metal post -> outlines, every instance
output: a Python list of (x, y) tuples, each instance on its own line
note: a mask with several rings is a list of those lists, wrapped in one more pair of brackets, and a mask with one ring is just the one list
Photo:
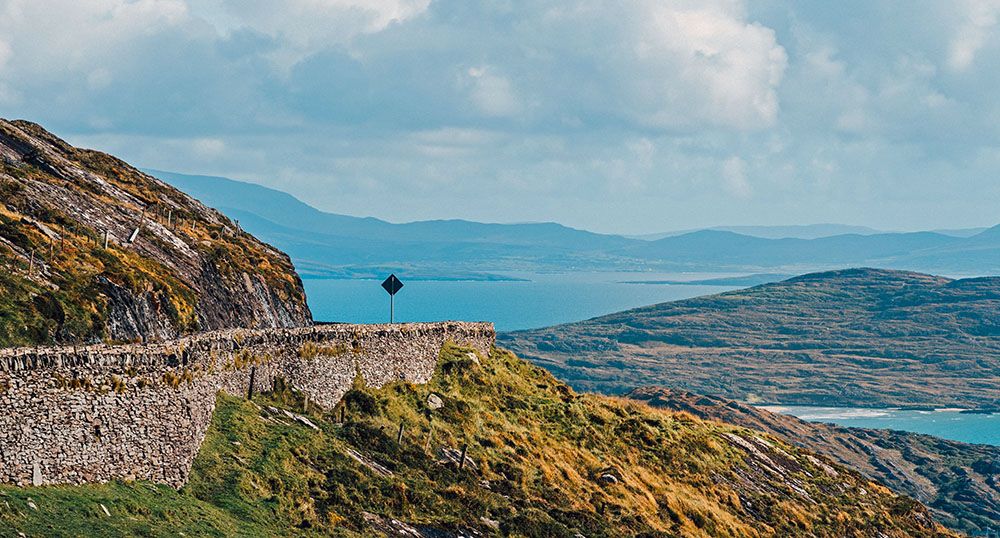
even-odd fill
[(390, 324), (394, 323), (394, 295), (390, 295)]
[(400, 445), (402, 441), (403, 436), (405, 427), (403, 422), (402, 420), (399, 426), (397, 437), (397, 444)]
[(464, 469), (464, 468), (466, 457), (468, 446), (468, 444), (464, 444), (462, 448), (459, 466), (460, 471)]
[(254, 387), (256, 369), (255, 365), (251, 367), (247, 399), (250, 400), (252, 399)]
[(28, 272), (28, 276), (30, 277), (33, 271), (34, 259), (35, 255), (34, 254), (34, 250), (31, 250), (30, 255)]

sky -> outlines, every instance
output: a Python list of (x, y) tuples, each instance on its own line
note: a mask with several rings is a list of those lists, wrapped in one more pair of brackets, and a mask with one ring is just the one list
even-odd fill
[(404, 221), (454, 217), (493, 222), (553, 221), (595, 231), (636, 234), (719, 225), (845, 223), (894, 230), (989, 226), (1000, 220), (1000, 0), (756, 0), (567, 1), (365, 0), (0, 0), (0, 117), (34, 120), (72, 143), (112, 153), (138, 166), (194, 174), (220, 175), (276, 187), (326, 211)]

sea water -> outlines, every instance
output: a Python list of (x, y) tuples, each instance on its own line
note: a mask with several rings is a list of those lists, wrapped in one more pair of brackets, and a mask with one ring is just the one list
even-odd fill
[[(395, 298), (395, 321), (492, 320), (500, 332), (535, 328), (571, 322), (657, 303), (722, 292), (736, 288), (719, 286), (666, 284), (646, 285), (624, 283), (628, 281), (693, 280), (733, 275), (592, 272), (540, 273), (512, 273), (507, 276), (524, 279), (520, 281), (440, 281), (410, 280), (402, 273), (404, 287)], [(1000, 445), (1000, 415), (963, 414), (953, 410), (926, 411), (783, 406), (770, 409), (807, 420), (870, 428), (885, 428), (924, 433), (963, 442)], [(389, 299), (378, 280), (335, 280), (305, 279), (304, 283), (315, 320), (360, 323), (383, 323), (389, 319)]]
[(891, 429), (927, 434), (943, 438), (970, 443), (1000, 445), (1000, 414), (982, 414), (962, 413), (957, 410), (932, 410), (871, 409), (851, 408), (794, 406), (767, 406), (768, 410), (794, 416), (809, 421), (830, 423), (851, 427)]
[[(398, 275), (405, 285), (394, 299), (395, 322), (423, 322), (449, 320), (480, 321), (494, 321), (498, 332), (541, 327), (576, 321), (651, 304), (722, 292), (736, 288), (723, 286), (661, 284), (647, 285), (624, 283), (637, 280), (690, 280), (729, 275), (599, 272), (568, 272), (564, 273), (510, 273), (505, 276), (522, 279), (518, 281), (442, 281), (410, 280), (403, 274)], [(314, 318), (320, 321), (363, 323), (380, 323), (388, 321), (390, 307), (388, 295), (377, 280), (305, 279), (304, 284)]]

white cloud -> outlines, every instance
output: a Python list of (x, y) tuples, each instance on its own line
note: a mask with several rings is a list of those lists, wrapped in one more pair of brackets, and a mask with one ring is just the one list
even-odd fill
[[(0, 115), (32, 118), (71, 138), (110, 136), (87, 143), (146, 166), (251, 178), (325, 201), (329, 209), (401, 218), (449, 217), (456, 207), (468, 208), (466, 218), (535, 220), (550, 218), (595, 228), (640, 231), (735, 219), (917, 219), (917, 211), (891, 213), (876, 210), (883, 200), (950, 188), (934, 200), (944, 213), (973, 221), (971, 209), (995, 201), (996, 160), (970, 160), (977, 147), (1000, 147), (1000, 106), (987, 89), (996, 85), (999, 42), (995, 42), (1000, 0), (923, 4), (904, 10), (859, 1), (851, 13), (785, 0), (749, 3), (743, 0), (505, 0), (498, 2), (431, 0), (0, 0)], [(860, 17), (881, 30), (874, 35), (855, 24)], [(492, 204), (468, 203), (488, 196)]]
[[(512, 44), (506, 60), (530, 66), (530, 88), (549, 109), (566, 111), (560, 117), (587, 121), (586, 114), (611, 116), (649, 128), (668, 129), (714, 126), (752, 131), (775, 123), (780, 108), (777, 93), (788, 59), (772, 30), (748, 20), (741, 1), (723, 0), (638, 0), (630, 2), (595, 1), (569, 4), (555, 1), (527, 3), (516, 12), (516, 23), (510, 26)], [(524, 87), (515, 70), (502, 65), (519, 88)]]
[(802, 56), (795, 70), (790, 75), (788, 93), (793, 105), (797, 105), (797, 112), (809, 115), (814, 126), (818, 129), (834, 129), (840, 132), (856, 134), (870, 128), (873, 120), (870, 110), (871, 90), (857, 80), (849, 70), (847, 63), (839, 57), (839, 50), (828, 42), (810, 43), (803, 47)]
[[(740, 2), (647, 2), (642, 4), (645, 13), (640, 14), (642, 39), (637, 45), (639, 65), (656, 74), (655, 84), (661, 84), (659, 105), (645, 120), (654, 125), (669, 126), (685, 121), (684, 116), (694, 112), (698, 119), (744, 129), (754, 129), (774, 124), (779, 108), (776, 89), (781, 81), (787, 62), (786, 52), (778, 43), (772, 30), (747, 21)], [(678, 83), (686, 95), (678, 99), (674, 98)], [(683, 104), (695, 107), (681, 110)]]
[(99, 70), (108, 71), (109, 58), (126, 51), (135, 39), (186, 23), (188, 14), (186, 3), (182, 0), (48, 0), (44, 2), (33, 0), (0, 0), (0, 35), (4, 36), (11, 51), (11, 67), (24, 75), (47, 73), (66, 75), (77, 70), (89, 74)]
[(4, 105), (15, 102), (18, 97), (5, 81), (5, 67), (11, 55), (11, 50), (8, 44), (0, 39), (0, 105)]
[(113, 81), (113, 76), (109, 70), (105, 68), (97, 68), (89, 73), (87, 76), (87, 84), (90, 89), (102, 89), (108, 87)]
[(9, 45), (4, 41), (0, 39), (0, 69), (3, 69), (5, 65), (9, 59), (11, 54), (11, 50)]
[(474, 67), (467, 70), (463, 83), (470, 88), (470, 98), (477, 108), (486, 116), (497, 117), (513, 116), (522, 110), (522, 106), (510, 82), (507, 78), (496, 73), (489, 67)]
[(746, 161), (737, 156), (733, 156), (726, 159), (722, 164), (722, 177), (724, 181), (724, 186), (729, 193), (740, 198), (748, 198), (752, 195), (753, 189), (747, 177), (746, 166)]
[(282, 68), (287, 68), (308, 55), (333, 45), (341, 45), (360, 35), (379, 32), (393, 24), (403, 22), (424, 12), (432, 0), (284, 0), (277, 2), (270, 0), (192, 0), (193, 9), (201, 16), (225, 30), (243, 27), (268, 35), (278, 40), (280, 48), (273, 57)]
[(226, 150), (226, 144), (224, 140), (217, 138), (198, 138), (192, 141), (192, 151), (204, 158), (208, 158), (217, 157), (223, 154)]
[(1000, 0), (960, 0), (955, 5), (962, 17), (962, 22), (956, 29), (949, 47), (948, 63), (951, 68), (958, 71), (964, 71), (972, 65), (978, 51), (983, 47), (994, 34), (1000, 15)]

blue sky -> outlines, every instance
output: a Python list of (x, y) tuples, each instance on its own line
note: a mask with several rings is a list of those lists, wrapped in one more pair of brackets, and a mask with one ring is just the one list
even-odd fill
[(838, 222), (893, 229), (981, 226), (1000, 223), (1000, 0), (911, 1), (731, 0), (597, 1), (329, 0), (0, 0), (0, 116), (35, 120), (74, 143), (107, 151), (140, 166), (249, 180), (285, 190), (324, 210), (402, 221), (445, 217), (504, 222), (551, 220), (602, 232), (639, 233), (715, 225)]

